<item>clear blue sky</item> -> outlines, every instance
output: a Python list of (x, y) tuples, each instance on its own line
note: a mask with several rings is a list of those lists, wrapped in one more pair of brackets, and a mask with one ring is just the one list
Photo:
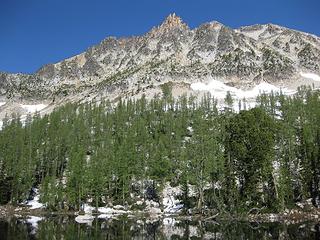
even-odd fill
[(98, 43), (108, 36), (123, 36), (140, 35), (148, 31), (154, 26), (162, 22), (167, 15), (173, 12), (182, 17), (187, 24), (193, 28), (205, 22), (216, 20), (228, 26), (235, 28), (240, 26), (258, 23), (273, 23), (315, 34), (320, 36), (320, 0), (222, 0), (218, 1), (214, 0), (0, 0), (0, 71), (32, 73), (46, 63), (54, 63), (82, 52), (91, 46)]

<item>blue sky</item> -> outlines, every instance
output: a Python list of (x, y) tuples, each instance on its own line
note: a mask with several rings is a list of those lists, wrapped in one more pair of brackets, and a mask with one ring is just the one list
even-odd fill
[(320, 36), (320, 0), (223, 0), (219, 1), (213, 0), (0, 0), (0, 71), (32, 73), (45, 64), (57, 62), (82, 52), (91, 46), (98, 43), (108, 36), (125, 36), (140, 35), (148, 31), (154, 26), (160, 24), (166, 16), (173, 12), (180, 16), (192, 28), (196, 27), (202, 23), (215, 20), (234, 28), (245, 25), (249, 25), (257, 23), (273, 23), (315, 34)]

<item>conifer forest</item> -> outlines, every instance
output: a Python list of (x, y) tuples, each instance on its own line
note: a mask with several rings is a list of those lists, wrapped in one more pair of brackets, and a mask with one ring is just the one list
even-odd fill
[[(160, 191), (168, 181), (171, 186), (180, 186), (183, 193), (180, 198), (185, 210), (192, 209), (214, 209), (220, 212), (234, 214), (247, 212), (253, 209), (259, 209), (263, 212), (277, 212), (292, 208), (296, 203), (310, 199), (313, 205), (319, 207), (320, 203), (320, 91), (302, 86), (295, 95), (287, 96), (277, 93), (258, 96), (255, 108), (247, 109), (245, 100), (239, 102), (237, 110), (231, 95), (227, 94), (224, 107), (219, 107), (216, 100), (208, 95), (199, 100), (192, 96), (185, 96), (175, 100), (167, 90), (163, 95), (148, 100), (144, 97), (138, 100), (120, 100), (116, 103), (106, 101), (83, 103), (68, 103), (43, 116), (38, 114), (22, 119), (18, 116), (7, 116), (0, 132), (0, 204), (19, 204), (29, 199), (33, 188), (40, 189), (40, 201), (46, 204), (46, 208), (55, 211), (66, 209), (79, 210), (88, 199), (92, 199), (92, 205), (98, 207), (110, 202), (123, 205), (133, 205), (138, 195), (160, 202)], [(190, 197), (190, 186), (195, 189), (196, 194)], [(144, 191), (144, 183), (148, 183), (148, 191)]]

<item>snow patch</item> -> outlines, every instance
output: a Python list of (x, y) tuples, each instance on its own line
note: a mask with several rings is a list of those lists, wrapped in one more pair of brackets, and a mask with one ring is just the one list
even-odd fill
[(164, 218), (163, 220), (163, 224), (166, 225), (175, 225), (176, 224), (176, 220), (173, 218)]
[(6, 102), (0, 102), (0, 107), (6, 104)]
[(181, 211), (183, 207), (183, 204), (181, 204), (180, 200), (177, 199), (177, 195), (178, 196), (182, 194), (182, 191), (180, 187), (172, 187), (171, 188), (170, 183), (166, 183), (165, 187), (162, 194), (163, 194), (163, 199), (162, 203), (164, 207), (164, 212), (167, 213), (177, 213)]
[(95, 208), (87, 204), (84, 204), (83, 207), (83, 211), (87, 214), (91, 214), (92, 212)]
[(273, 92), (281, 92), (286, 95), (292, 94), (296, 92), (297, 91), (290, 90), (286, 88), (280, 88), (268, 83), (264, 82), (262, 82), (253, 88), (249, 90), (244, 90), (229, 86), (222, 82), (217, 80), (211, 79), (207, 84), (200, 82), (191, 84), (191, 89), (195, 91), (206, 91), (210, 92), (211, 95), (219, 100), (224, 99), (226, 96), (227, 92), (230, 92), (231, 96), (239, 100), (242, 99), (253, 99), (260, 95), (261, 94), (266, 93), (264, 94), (269, 94)]
[(114, 212), (112, 208), (104, 207), (99, 207), (98, 210), (98, 212), (105, 214), (113, 214), (113, 212)]
[(45, 207), (43, 206), (45, 205), (39, 202), (40, 198), (40, 196), (39, 189), (35, 188), (33, 188), (34, 193), (36, 194), (32, 200), (27, 201), (26, 205), (31, 206), (28, 208), (33, 209), (37, 209)]
[(120, 205), (117, 205), (113, 206), (113, 209), (118, 210), (123, 210), (126, 208), (124, 206)]
[(111, 215), (107, 214), (100, 214), (99, 216), (98, 214), (98, 219), (106, 219), (111, 218)]
[(320, 81), (320, 76), (316, 74), (312, 73), (299, 72), (301, 73), (300, 74), (302, 77), (310, 79), (316, 81)]
[(102, 215), (108, 215), (106, 216), (111, 217), (113, 215), (121, 215), (129, 213), (131, 211), (126, 211), (124, 207), (120, 205), (116, 205), (118, 206), (114, 206), (114, 208), (106, 207), (99, 207), (98, 210), (99, 213), (102, 213)]
[(48, 106), (49, 105), (43, 104), (27, 105), (20, 104), (20, 106), (24, 109), (29, 113), (34, 113), (42, 110)]
[(242, 31), (239, 31), (242, 33), (247, 36), (256, 40), (258, 40), (260, 36), (260, 35), (264, 33), (266, 29), (266, 26), (263, 26), (261, 29), (257, 30), (245, 31), (246, 30)]
[(91, 224), (94, 219), (94, 216), (87, 214), (83, 215), (80, 215), (75, 218), (75, 220), (76, 222), (81, 224), (86, 223), (87, 223)]

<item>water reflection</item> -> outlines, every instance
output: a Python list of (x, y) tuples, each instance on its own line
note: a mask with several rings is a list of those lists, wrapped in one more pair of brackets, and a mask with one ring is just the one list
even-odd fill
[(178, 220), (171, 218), (166, 218), (159, 220), (140, 220), (124, 218), (110, 220), (96, 219), (92, 222), (88, 224), (79, 224), (75, 222), (74, 217), (70, 216), (59, 216), (40, 219), (28, 217), (26, 218), (12, 218), (6, 221), (0, 220), (0, 239), (16, 240), (25, 239), (122, 239), (219, 239), (320, 239), (320, 225), (317, 223), (312, 223), (292, 224), (292, 225), (276, 223), (268, 223), (260, 224), (244, 222), (207, 222)]

